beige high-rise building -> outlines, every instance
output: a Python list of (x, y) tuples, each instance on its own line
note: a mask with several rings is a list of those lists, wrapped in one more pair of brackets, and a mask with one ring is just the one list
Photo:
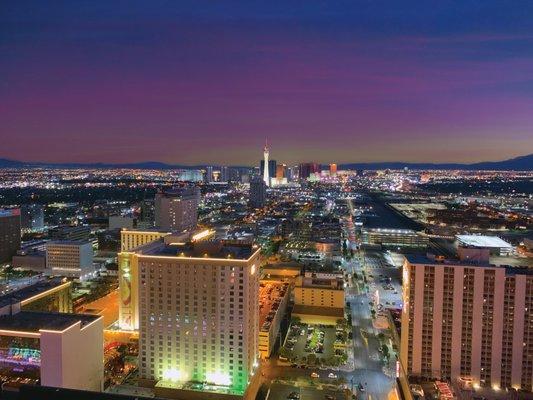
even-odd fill
[(210, 240), (214, 235), (214, 231), (210, 230), (197, 231), (174, 234), (169, 232), (154, 230), (133, 230), (123, 229), (121, 232), (121, 252), (118, 253), (119, 297), (119, 327), (123, 330), (133, 331), (139, 329), (139, 298), (138, 267), (138, 258), (136, 255), (137, 248), (160, 239), (167, 243), (178, 243), (194, 242), (202, 240)]
[(471, 379), (474, 385), (487, 386), (497, 389), (510, 388), (532, 391), (533, 375), (533, 271), (522, 268), (512, 268), (489, 265), (457, 263), (443, 260), (439, 262), (425, 257), (408, 256), (403, 268), (403, 303), (400, 358), (408, 375), (453, 380), (464, 378)]
[(198, 206), (200, 202), (200, 191), (199, 187), (193, 186), (174, 189), (170, 190), (160, 191), (155, 195), (155, 222), (156, 228), (163, 230), (169, 230), (179, 232), (196, 228), (198, 216)]
[(193, 241), (185, 243), (172, 243), (167, 240), (161, 239), (138, 248), (128, 254), (130, 265), (136, 265), (128, 271), (138, 275), (139, 333), (139, 374), (143, 383), (156, 384), (156, 391), (175, 390), (187, 390), (187, 382), (196, 382), (206, 387), (200, 390), (219, 391), (244, 396), (259, 358), (258, 345), (259, 313), (258, 299), (259, 287), (259, 248), (250, 244), (222, 241)]
[(121, 251), (126, 252), (137, 247), (141, 246), (161, 238), (172, 233), (167, 231), (162, 231), (154, 229), (148, 230), (122, 229), (120, 233), (121, 233)]

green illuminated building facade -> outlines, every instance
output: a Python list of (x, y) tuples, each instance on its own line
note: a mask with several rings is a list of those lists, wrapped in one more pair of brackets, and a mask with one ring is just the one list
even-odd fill
[(145, 382), (157, 383), (156, 387), (173, 388), (184, 390), (211, 391), (236, 395), (244, 394), (254, 373), (258, 358), (258, 331), (259, 249), (251, 245), (214, 241), (209, 241), (193, 244), (168, 244), (158, 241), (137, 249), (134, 255), (138, 264), (139, 304), (139, 325), (140, 343), (139, 362), (140, 378)]

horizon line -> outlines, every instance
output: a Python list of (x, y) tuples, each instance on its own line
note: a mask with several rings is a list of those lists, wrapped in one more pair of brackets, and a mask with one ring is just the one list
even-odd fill
[[(171, 163), (163, 161), (149, 160), (140, 161), (118, 162), (94, 161), (89, 162), (77, 161), (26, 161), (9, 158), (0, 157), (0, 160), (5, 161), (24, 164), (53, 165), (95, 165), (99, 164), (110, 165), (129, 165), (154, 163), (161, 164), (171, 167), (175, 166), (188, 167), (219, 166), (236, 167), (252, 167), (255, 165), (233, 163), (235, 164), (209, 163), (203, 162), (190, 164), (186, 163)], [(338, 165), (361, 164), (365, 164), (369, 165), (374, 164), (417, 164), (440, 165), (445, 164), (468, 165), (474, 165), (480, 163), (504, 162), (530, 156), (533, 156), (533, 153), (530, 153), (504, 159), (475, 161), (471, 162), (447, 161), (436, 162), (428, 161), (403, 161), (399, 160), (389, 161), (359, 161), (337, 162), (324, 162), (306, 161), (291, 163), (279, 162), (283, 164), (294, 166), (301, 164), (314, 163), (321, 165), (329, 165), (334, 164)]]

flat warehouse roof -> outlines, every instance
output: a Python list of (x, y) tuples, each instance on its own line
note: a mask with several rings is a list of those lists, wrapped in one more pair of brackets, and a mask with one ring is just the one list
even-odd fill
[(496, 236), (474, 235), (457, 235), (456, 237), (458, 241), (465, 245), (474, 247), (491, 248), (505, 248), (512, 249), (513, 246), (500, 238)]
[(43, 280), (31, 285), (7, 294), (0, 297), (0, 306), (4, 307), (3, 306), (23, 301), (39, 295), (56, 288), (63, 286), (66, 282), (63, 281), (62, 278), (57, 277)]
[(12, 315), (0, 316), (0, 330), (31, 332), (37, 333), (41, 330), (61, 331), (75, 324), (79, 321), (82, 327), (102, 317), (97, 315), (81, 314), (58, 313), (44, 312), (36, 312), (22, 311)]

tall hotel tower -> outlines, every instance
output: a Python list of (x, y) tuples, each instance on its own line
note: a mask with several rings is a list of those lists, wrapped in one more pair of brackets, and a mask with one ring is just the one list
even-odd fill
[(168, 236), (134, 249), (131, 256), (135, 261), (138, 278), (139, 326), (139, 374), (142, 385), (155, 385), (156, 396), (188, 399), (207, 398), (207, 392), (224, 393), (232, 398), (250, 398), (250, 386), (257, 364), (258, 357), (259, 273), (259, 256), (260, 250), (257, 246), (247, 243), (212, 240), (184, 242), (171, 242)]
[(201, 196), (199, 187), (192, 186), (173, 189), (162, 191), (158, 191), (155, 196), (155, 222), (157, 227), (163, 230), (170, 230), (178, 232), (195, 228), (197, 224), (198, 210), (198, 206), (200, 202)]
[(404, 301), (402, 317), (400, 359), (408, 375), (456, 381), (462, 378), (467, 379), (477, 386), (487, 386), (497, 390), (513, 388), (531, 391), (533, 382), (533, 271), (527, 268), (498, 266), (480, 263), (474, 264), (444, 260), (440, 261), (423, 257), (408, 255), (403, 268), (403, 297)]
[(265, 183), (269, 188), (270, 184), (269, 167), (269, 153), (268, 144), (266, 141), (264, 149), (264, 158), (263, 175), (263, 179)]

